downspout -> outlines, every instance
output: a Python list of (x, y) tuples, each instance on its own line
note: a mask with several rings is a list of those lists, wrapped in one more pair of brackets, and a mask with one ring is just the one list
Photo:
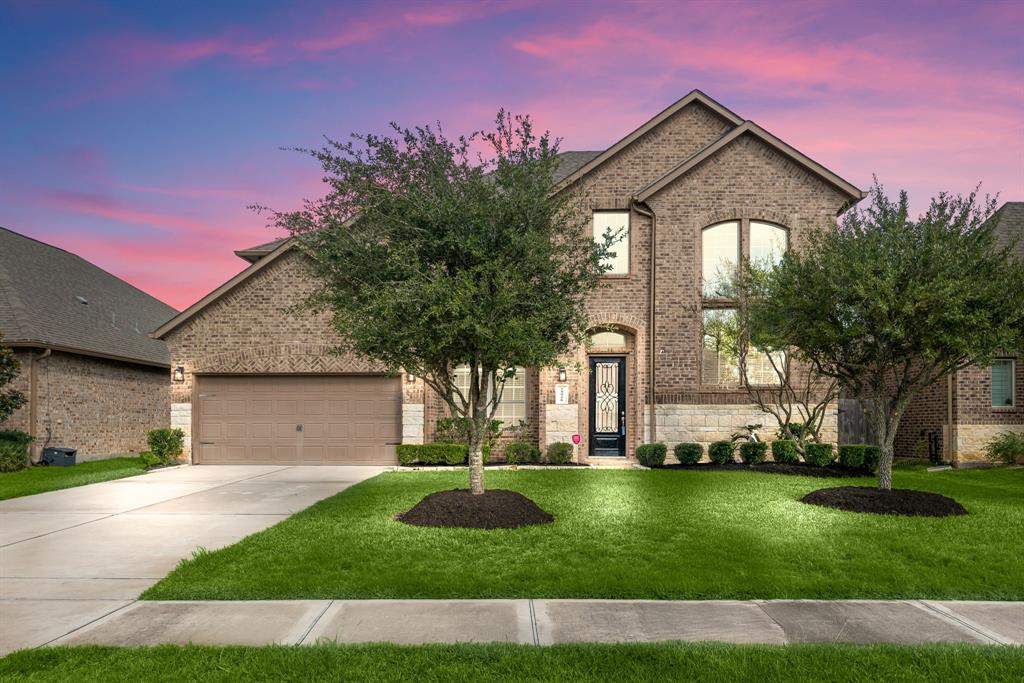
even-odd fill
[(947, 450), (950, 464), (956, 465), (956, 438), (954, 432), (954, 412), (953, 408), (954, 390), (954, 379), (956, 372), (954, 371), (948, 375), (947, 384), (947, 421), (948, 425), (947, 432)]
[(40, 355), (31, 354), (29, 364), (30, 380), (29, 423), (29, 434), (32, 439), (32, 451), (35, 452), (36, 425), (38, 410), (38, 379), (37, 362), (49, 357), (53, 351), (49, 348), (45, 348)]
[(648, 327), (649, 355), (648, 404), (650, 408), (650, 421), (649, 442), (653, 443), (657, 441), (656, 394), (656, 378), (655, 306), (656, 280), (655, 276), (656, 264), (656, 229), (657, 219), (655, 214), (646, 204), (632, 200), (632, 206), (637, 212), (649, 218), (651, 222), (650, 241), (649, 304)]

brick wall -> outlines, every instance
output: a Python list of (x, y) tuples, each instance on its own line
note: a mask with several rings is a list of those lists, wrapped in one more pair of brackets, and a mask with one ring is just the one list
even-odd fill
[(1015, 387), (1014, 406), (995, 408), (991, 406), (991, 371), (989, 367), (969, 367), (957, 373), (955, 385), (955, 421), (956, 458), (959, 462), (984, 459), (984, 445), (1003, 431), (1015, 431), (1024, 434), (1024, 358), (1019, 354), (1007, 354), (1000, 357), (1015, 359)]
[[(78, 448), (78, 458), (86, 460), (145, 450), (147, 430), (168, 426), (170, 405), (167, 370), (54, 351), (49, 357), (37, 362), (36, 395), (32, 395), (30, 389), (30, 358), (28, 353), (17, 353), (22, 366), (16, 384), (36, 406), (36, 453), (45, 444), (49, 433), (49, 445)], [(29, 423), (30, 405), (25, 405), (3, 424), (1, 428), (31, 432)]]

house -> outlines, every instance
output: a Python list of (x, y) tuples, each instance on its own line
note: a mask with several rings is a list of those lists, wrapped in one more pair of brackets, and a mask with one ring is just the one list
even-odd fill
[[(744, 119), (701, 92), (693, 91), (605, 150), (562, 153), (557, 190), (581, 190), (589, 197), (595, 235), (621, 228), (625, 230), (604, 283), (587, 304), (593, 327), (591, 344), (576, 350), (561, 367), (521, 370), (506, 386), (498, 416), (509, 423), (525, 418), (541, 446), (580, 435), (579, 459), (632, 456), (637, 445), (647, 440), (708, 442), (727, 437), (743, 424), (770, 421), (751, 404), (737, 377), (735, 360), (703, 344), (704, 320), (734, 316), (737, 305), (720, 283), (720, 273), (741, 258), (776, 259), (785, 249), (799, 247), (811, 231), (834, 227), (837, 215), (865, 196), (861, 190), (750, 121)], [(172, 423), (187, 430), (196, 463), (392, 463), (395, 444), (430, 441), (436, 419), (444, 414), (443, 403), (414, 376), (389, 376), (363, 360), (331, 354), (335, 341), (326, 317), (294, 316), (283, 311), (310, 290), (299, 255), (287, 238), (235, 252), (252, 265), (154, 332), (169, 345), (176, 382), (172, 384)], [(826, 421), (826, 436), (835, 440), (836, 414), (833, 410)]]
[[(956, 464), (984, 459), (984, 445), (1003, 430), (1024, 433), (1024, 363), (1021, 352), (1009, 350), (999, 356), (987, 367), (969, 366), (930, 386), (909, 405), (897, 431), (896, 452), (902, 455), (932, 456)], [(988, 219), (994, 224), (998, 242), (1005, 247), (1016, 241), (1015, 254), (1024, 261), (1024, 202), (1007, 202)]]
[(13, 348), (22, 368), (14, 383), (29, 401), (1, 425), (0, 429), (20, 429), (34, 436), (34, 456), (45, 446), (76, 447), (79, 459), (93, 459), (145, 450), (147, 430), (168, 425), (170, 408), (168, 384), (169, 356), (165, 343), (149, 337), (149, 332), (177, 311), (77, 255), (0, 227), (0, 328), (5, 344)]

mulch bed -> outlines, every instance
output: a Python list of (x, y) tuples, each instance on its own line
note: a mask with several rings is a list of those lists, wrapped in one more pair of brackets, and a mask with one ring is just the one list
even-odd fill
[(412, 525), (434, 527), (492, 529), (505, 529), (552, 522), (555, 518), (543, 510), (528, 498), (517, 492), (499, 489), (489, 490), (480, 495), (474, 495), (464, 488), (430, 494), (409, 510), (396, 516), (396, 520)]
[(942, 517), (968, 514), (966, 509), (953, 499), (932, 492), (902, 489), (896, 489), (885, 491), (872, 487), (858, 487), (848, 486), (813, 491), (802, 498), (800, 502), (849, 511), (908, 516)]
[[(588, 464), (574, 463), (557, 464), (547, 463), (517, 463), (516, 466), (522, 468), (543, 468), (547, 467), (554, 468), (589, 468)], [(412, 468), (466, 468), (467, 464), (452, 465), (441, 463), (421, 464), (416, 463), (400, 465), (403, 467)], [(510, 463), (500, 461), (484, 464), (485, 469), (503, 467), (511, 467)]]
[(767, 462), (752, 466), (741, 463), (733, 463), (719, 464), (707, 462), (692, 465), (674, 464), (660, 466), (655, 469), (673, 469), (703, 471), (750, 471), (777, 474), (828, 478), (841, 477), (858, 477), (873, 476), (869, 471), (836, 466), (816, 466), (801, 462), (792, 464)]

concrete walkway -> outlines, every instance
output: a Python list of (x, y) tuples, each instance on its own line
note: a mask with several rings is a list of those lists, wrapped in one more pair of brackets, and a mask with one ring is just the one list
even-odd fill
[(11, 650), (42, 645), (133, 604), (138, 595), (199, 548), (215, 549), (230, 544), (285, 519), (289, 515), (384, 470), (376, 467), (201, 466), (162, 470), (135, 477), (0, 501), (0, 656)]
[(579, 642), (637, 642), (675, 640), (778, 644), (812, 642), (891, 643), (913, 644), (943, 642), (982, 644), (1024, 644), (1024, 602), (846, 601), (638, 601), (550, 600), (348, 601), (313, 600), (307, 601), (258, 601), (134, 602), (49, 643), (56, 645), (104, 644), (111, 645), (148, 645), (165, 643), (233, 645), (306, 644), (328, 641), (355, 643), (383, 641), (399, 643), (509, 642), (538, 645)]

